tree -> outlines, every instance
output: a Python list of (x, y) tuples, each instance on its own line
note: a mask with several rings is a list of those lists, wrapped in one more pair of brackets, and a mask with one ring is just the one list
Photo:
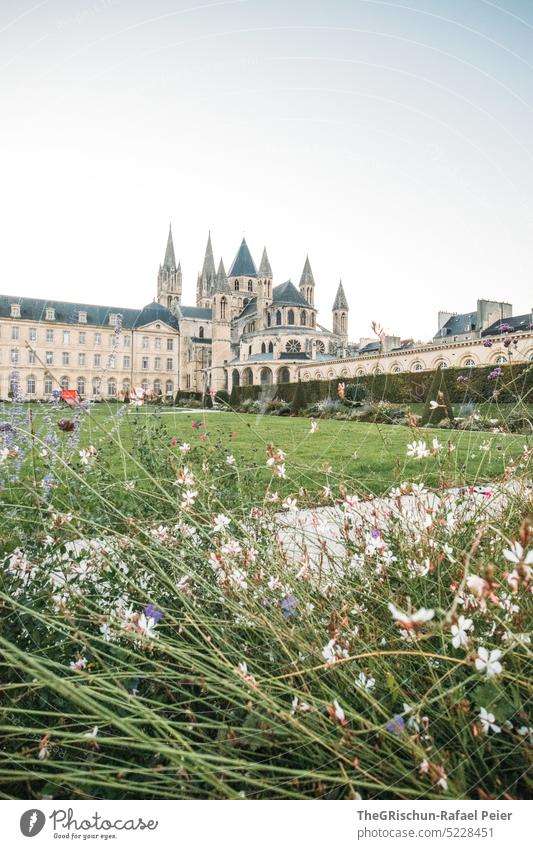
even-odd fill
[(229, 400), (229, 404), (232, 409), (235, 410), (237, 409), (240, 403), (240, 396), (239, 389), (238, 385), (234, 383), (232, 389)]
[(303, 383), (299, 379), (295, 389), (295, 390), (291, 406), (291, 415), (296, 416), (300, 414), (307, 406), (307, 402), (306, 395)]
[(446, 417), (452, 422), (454, 418), (453, 409), (450, 401), (445, 379), (444, 370), (441, 367), (434, 372), (433, 376), (420, 423), (421, 426), (428, 425), (436, 425)]

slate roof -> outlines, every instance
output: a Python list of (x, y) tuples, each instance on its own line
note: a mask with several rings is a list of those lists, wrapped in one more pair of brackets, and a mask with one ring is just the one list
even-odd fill
[(209, 308), (205, 308), (193, 306), (188, 306), (180, 305), (180, 310), (184, 318), (198, 319), (207, 320), (211, 320), (212, 316), (212, 310)]
[(255, 313), (256, 311), (256, 307), (257, 301), (256, 297), (254, 297), (249, 299), (249, 300), (244, 306), (241, 312), (238, 317), (239, 319)]
[(455, 315), (450, 317), (440, 330), (436, 333), (434, 338), (438, 338), (457, 335), (467, 332), (471, 332), (475, 329), (477, 322), (477, 311), (468, 313)]
[(364, 346), (363, 348), (359, 349), (358, 354), (360, 355), (364, 353), (367, 353), (379, 350), (380, 348), (380, 344), (377, 340), (376, 342), (371, 342)]
[(227, 276), (229, 277), (236, 277), (240, 276), (257, 277), (257, 270), (244, 237)]
[(272, 294), (273, 295), (272, 304), (288, 304), (300, 306), (311, 307), (308, 302), (290, 280), (289, 281), (274, 287)]
[[(530, 313), (524, 315), (514, 316), (509, 318), (496, 321), (480, 334), (483, 336), (487, 336), (504, 334), (511, 332), (516, 332), (532, 330), (533, 328), (533, 315)], [(508, 330), (509, 326), (512, 330)]]
[(190, 340), (194, 343), (204, 344), (203, 343), (207, 344), (211, 344), (213, 339), (209, 338), (192, 336)]
[(312, 271), (309, 260), (309, 258), (307, 255), (300, 280), (300, 286), (309, 285), (315, 285), (314, 277)]
[(349, 309), (347, 300), (342, 283), (340, 280), (333, 306), (332, 310), (347, 310)]
[(306, 352), (280, 352), (279, 357), (280, 360), (309, 360), (311, 359), (310, 355)]
[(272, 278), (273, 277), (271, 266), (268, 257), (267, 252), (265, 247), (263, 251), (262, 257), (259, 270), (259, 277)]
[(163, 264), (165, 268), (170, 269), (176, 269), (176, 263), (173, 242), (171, 226), (170, 225), (165, 256)]
[(139, 317), (141, 310), (117, 306), (109, 306), (31, 298), (18, 296), (0, 295), (0, 317), (11, 317), (11, 304), (19, 304), (21, 309), (21, 319), (39, 322), (48, 320), (51, 326), (54, 322), (46, 319), (46, 308), (54, 308), (55, 312), (55, 323), (76, 324), (83, 328), (84, 324), (79, 322), (79, 312), (85, 312), (87, 316), (86, 326), (108, 326), (110, 313), (122, 314), (122, 326), (126, 328), (132, 328)]
[(141, 327), (156, 321), (162, 321), (176, 330), (179, 330), (179, 322), (175, 315), (166, 307), (156, 302), (151, 302), (145, 306), (139, 313), (133, 325), (136, 328)]

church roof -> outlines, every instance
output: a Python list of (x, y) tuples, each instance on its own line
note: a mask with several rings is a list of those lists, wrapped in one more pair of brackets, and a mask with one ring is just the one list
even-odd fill
[(212, 316), (212, 311), (210, 308), (206, 308), (191, 306), (180, 305), (180, 309), (181, 313), (184, 318), (211, 320)]
[(257, 304), (257, 300), (255, 297), (251, 297), (245, 305), (238, 316), (239, 319), (246, 317), (256, 312)]
[(310, 305), (307, 301), (290, 280), (273, 288), (273, 296), (272, 303), (289, 304), (309, 307)]
[[(118, 306), (109, 306), (41, 299), (16, 296), (0, 295), (0, 317), (11, 317), (11, 304), (20, 304), (21, 319), (39, 322), (44, 320), (52, 326), (54, 322), (46, 319), (46, 308), (53, 308), (55, 312), (55, 322), (79, 325), (81, 330), (86, 325), (100, 327), (109, 325), (109, 318), (111, 314), (120, 314), (122, 318), (122, 327), (127, 328), (132, 328), (139, 315), (140, 310)], [(79, 322), (79, 312), (86, 312), (86, 322)]]
[(307, 255), (305, 262), (300, 280), (300, 286), (309, 285), (315, 285), (314, 279), (308, 256)]
[(165, 255), (163, 266), (168, 269), (175, 269), (176, 267), (175, 253), (174, 250), (172, 234), (171, 226), (170, 224)]
[(227, 276), (229, 277), (236, 277), (240, 276), (257, 277), (257, 270), (244, 237)]
[(333, 306), (333, 310), (349, 310), (348, 304), (342, 283), (340, 280), (337, 292)]
[(175, 315), (166, 307), (155, 301), (146, 305), (139, 313), (133, 325), (136, 328), (141, 327), (156, 321), (160, 321), (165, 323), (175, 329), (179, 331), (179, 322)]
[(259, 277), (265, 277), (265, 278), (273, 276), (271, 266), (268, 257), (267, 252), (265, 247), (263, 251), (262, 257), (259, 270)]

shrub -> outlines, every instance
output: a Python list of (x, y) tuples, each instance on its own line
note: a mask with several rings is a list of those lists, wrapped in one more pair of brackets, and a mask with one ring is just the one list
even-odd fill
[(291, 415), (296, 416), (300, 415), (306, 407), (307, 405), (306, 395), (304, 386), (301, 381), (298, 381), (291, 405)]
[(452, 407), (450, 402), (443, 369), (438, 369), (433, 373), (433, 377), (420, 423), (422, 427), (426, 425), (435, 426), (444, 418), (453, 421), (454, 416)]

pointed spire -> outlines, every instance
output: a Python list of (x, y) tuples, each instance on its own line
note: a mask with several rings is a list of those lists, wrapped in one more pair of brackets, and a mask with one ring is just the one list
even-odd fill
[(341, 280), (338, 287), (337, 292), (333, 306), (332, 310), (348, 310), (349, 308), (347, 300)]
[(305, 262), (300, 280), (300, 287), (310, 285), (314, 287), (315, 283), (308, 256), (307, 255)]
[(244, 237), (228, 274), (228, 277), (236, 277), (240, 276), (253, 277), (257, 277), (257, 270), (251, 255), (247, 244)]
[(163, 266), (167, 269), (175, 269), (176, 267), (175, 255), (173, 243), (172, 232), (171, 226), (170, 224), (165, 255)]
[(201, 276), (208, 279), (214, 280), (216, 273), (210, 231), (209, 232)]
[(225, 293), (229, 292), (229, 285), (227, 281), (227, 278), (224, 265), (222, 258), (221, 258), (216, 276), (215, 283), (214, 292), (223, 292)]
[(259, 269), (258, 275), (259, 277), (272, 278), (273, 275), (270, 263), (268, 257), (267, 252), (265, 247), (263, 251), (262, 257)]

